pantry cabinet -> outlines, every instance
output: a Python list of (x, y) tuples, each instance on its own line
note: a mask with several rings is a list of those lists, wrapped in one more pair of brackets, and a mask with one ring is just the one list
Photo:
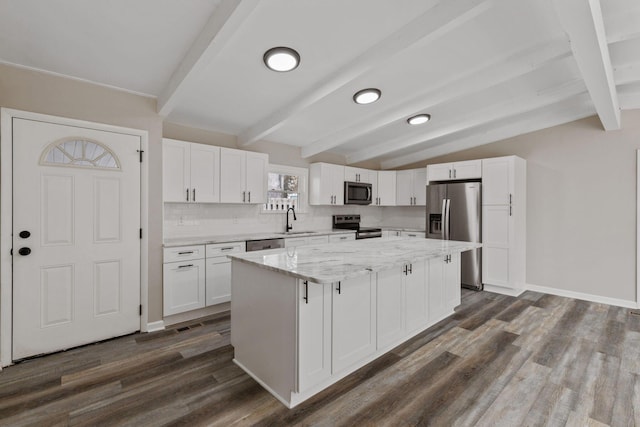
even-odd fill
[(194, 143), (164, 138), (163, 143), (163, 198), (164, 202), (215, 203), (220, 201), (220, 147)]
[(235, 203), (258, 204), (264, 203), (266, 192), (266, 181), (268, 162), (268, 155), (263, 153), (259, 153), (227, 148), (220, 148), (220, 201), (223, 203)]
[(416, 169), (396, 171), (396, 206), (426, 206), (426, 168), (420, 168)]
[(337, 165), (326, 163), (312, 163), (309, 169), (310, 193), (309, 202), (312, 205), (344, 205), (344, 188), (345, 166)]
[(482, 234), (483, 238), (482, 259), (482, 273), (485, 289), (511, 295), (518, 295), (523, 291), (526, 279), (526, 161), (516, 156), (482, 159)]

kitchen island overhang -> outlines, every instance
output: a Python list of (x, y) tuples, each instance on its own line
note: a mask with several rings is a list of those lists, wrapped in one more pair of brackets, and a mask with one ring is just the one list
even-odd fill
[(369, 239), (333, 245), (329, 244), (277, 249), (228, 256), (232, 259), (231, 340), (235, 350), (234, 362), (289, 408), (293, 407), (453, 313), (453, 309), (460, 304), (460, 253), (480, 247), (478, 243), (426, 239), (392, 238), (373, 241)]

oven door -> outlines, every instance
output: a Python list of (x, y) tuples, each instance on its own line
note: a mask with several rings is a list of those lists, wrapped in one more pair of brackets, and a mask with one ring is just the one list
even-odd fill
[(372, 201), (372, 184), (368, 183), (356, 182), (345, 181), (344, 186), (344, 204), (369, 205)]

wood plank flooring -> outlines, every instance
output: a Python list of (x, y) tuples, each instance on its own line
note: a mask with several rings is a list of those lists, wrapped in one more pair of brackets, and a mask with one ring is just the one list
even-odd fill
[(415, 425), (454, 426), (640, 426), (640, 316), (622, 308), (530, 292), (516, 298), (489, 293), (463, 290), (463, 302), (455, 314), (381, 357), (290, 411), (232, 363), (233, 349), (229, 344), (230, 317), (228, 312), (149, 334), (136, 334), (19, 363), (0, 372), (0, 425), (23, 426), (97, 426), (101, 425), (162, 426), (232, 426), (257, 425), (382, 426)]

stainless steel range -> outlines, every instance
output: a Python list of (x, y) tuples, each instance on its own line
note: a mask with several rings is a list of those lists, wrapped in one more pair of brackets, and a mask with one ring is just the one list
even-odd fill
[(333, 215), (333, 229), (346, 230), (356, 230), (356, 239), (361, 239), (382, 237), (382, 228), (362, 227), (360, 225), (361, 218), (359, 214), (353, 214), (351, 215)]

